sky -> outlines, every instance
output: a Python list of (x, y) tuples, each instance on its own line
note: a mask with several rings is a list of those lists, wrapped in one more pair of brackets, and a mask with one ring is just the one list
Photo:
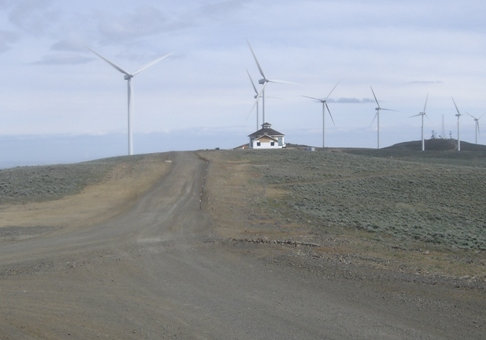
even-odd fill
[[(455, 110), (451, 97), (465, 115), (460, 118), (461, 139), (474, 143), (474, 121), (466, 112), (476, 116), (486, 114), (486, 29), (484, 1), (389, 1), (385, 0), (297, 1), (188, 0), (184, 1), (119, 0), (73, 1), (49, 0), (0, 0), (0, 59), (4, 79), (0, 86), (0, 141), (5, 141), (0, 161), (33, 157), (26, 146), (30, 140), (35, 153), (38, 138), (71, 138), (74, 144), (82, 136), (102, 141), (103, 137), (125, 135), (127, 130), (126, 85), (122, 74), (90, 52), (90, 47), (130, 72), (167, 53), (173, 53), (170, 57), (137, 75), (133, 81), (134, 91), (133, 124), (135, 153), (216, 147), (231, 148), (247, 142), (247, 135), (256, 130), (253, 92), (246, 70), (257, 80), (261, 78), (247, 43), (250, 42), (267, 77), (290, 81), (297, 84), (269, 83), (266, 88), (266, 119), (274, 129), (285, 134), (287, 142), (320, 146), (322, 142), (322, 113), (320, 104), (303, 96), (324, 97), (339, 82), (328, 101), (335, 124), (326, 116), (326, 146), (345, 147), (376, 147), (375, 105), (370, 88), (372, 86), (382, 106), (397, 111), (382, 111), (380, 118), (381, 146), (420, 139), (420, 117), (411, 117), (423, 110), (425, 97), (429, 96), (424, 131), (428, 139), (434, 130), (440, 136), (444, 120), (444, 135), (457, 137)], [(126, 153), (126, 139), (112, 149), (104, 144), (88, 143), (80, 159)], [(51, 160), (57, 149), (54, 145), (45, 158)], [(479, 143), (486, 144), (486, 135), (479, 135)], [(146, 136), (159, 136), (152, 140)]]

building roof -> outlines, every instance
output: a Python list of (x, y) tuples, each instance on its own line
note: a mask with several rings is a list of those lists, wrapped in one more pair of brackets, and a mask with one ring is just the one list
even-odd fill
[(256, 137), (253, 139), (260, 140), (267, 139), (273, 141), (278, 141), (277, 139), (271, 136), (267, 135), (264, 135)]
[(265, 135), (268, 136), (274, 137), (277, 136), (283, 136), (285, 135), (280, 132), (279, 132), (271, 128), (271, 124), (269, 123), (263, 123), (262, 125), (262, 129), (259, 130), (249, 135), (250, 138), (258, 138)]

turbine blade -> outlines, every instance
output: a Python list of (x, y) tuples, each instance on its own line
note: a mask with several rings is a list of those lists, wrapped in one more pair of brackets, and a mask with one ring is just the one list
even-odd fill
[(284, 84), (297, 85), (301, 85), (299, 84), (294, 82), (282, 80), (272, 79), (267, 79), (268, 82)]
[(325, 100), (317, 98), (313, 97), (307, 96), (304, 95), (303, 97), (314, 100), (319, 102), (323, 102)]
[(453, 97), (452, 96), (452, 100), (453, 102), (458, 115), (462, 115), (461, 114), (455, 101)]
[(419, 116), (423, 115), (420, 113), (418, 114), (416, 114), (414, 115), (408, 117), (410, 118), (416, 117)]
[(135, 75), (147, 69), (152, 66), (169, 57), (173, 53), (169, 53), (165, 55), (154, 60), (147, 64), (143, 66), (139, 69), (132, 74)]
[(378, 113), (378, 111), (377, 111), (374, 116), (372, 120), (373, 121), (371, 121), (369, 126), (373, 125), (373, 124), (375, 121), (377, 117)]
[(327, 97), (325, 99), (327, 100), (339, 84), (341, 82), (337, 82), (336, 84), (329, 93)]
[(325, 106), (326, 107), (330, 117), (331, 117), (331, 119), (333, 123), (334, 126), (335, 124), (335, 123), (329, 107), (326, 101)]
[(246, 70), (252, 86), (257, 96), (259, 95), (258, 91), (252, 78), (251, 77), (251, 76), (248, 71), (249, 70)]
[(88, 48), (89, 50), (103, 60), (109, 64), (117, 70), (122, 73), (128, 76), (131, 76), (129, 72), (126, 71), (120, 67), (103, 56), (97, 52), (90, 48)]
[(479, 119), (477, 118), (468, 112), (465, 113), (475, 120)]
[(260, 65), (254, 51), (253, 50), (251, 45), (248, 40), (247, 43), (253, 56), (256, 63), (257, 67), (258, 68), (261, 75), (264, 79), (267, 79), (266, 76), (265, 76), (261, 66)]
[(255, 100), (252, 106), (247, 115), (247, 119), (248, 119), (250, 115), (255, 109), (258, 104), (258, 102), (259, 101)]
[(373, 88), (370, 86), (372, 92), (376, 103), (379, 108), (380, 106), (380, 105), (374, 92)]
[(427, 105), (429, 94), (427, 93), (425, 101), (423, 113), (424, 112), (425, 114)]

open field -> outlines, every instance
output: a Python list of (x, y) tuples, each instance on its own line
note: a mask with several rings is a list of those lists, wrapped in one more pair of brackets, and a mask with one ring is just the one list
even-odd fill
[[(474, 224), (482, 215), (469, 215), (470, 224), (447, 224), (448, 232), (442, 235), (460, 234), (460, 241), (443, 236), (432, 242), (413, 229), (407, 232), (406, 223), (425, 223), (421, 228), (425, 232), (441, 232), (435, 223), (428, 224), (417, 214), (407, 218), (393, 215), (398, 201), (398, 214), (405, 214), (421, 204), (432, 214), (439, 204), (425, 206), (426, 198), (442, 182), (432, 176), (417, 179), (419, 188), (409, 187), (409, 181), (424, 170), (440, 172), (441, 176), (464, 172), (469, 182), (484, 172), (485, 168), (406, 161), (339, 151), (313, 152), (291, 149), (274, 152), (216, 151), (182, 152), (124, 157), (66, 166), (21, 168), (0, 171), (3, 198), (0, 211), (0, 339), (90, 339), (94, 338), (121, 339), (201, 338), (228, 339), (417, 338), (482, 339), (486, 322), (484, 235)], [(464, 194), (481, 196), (482, 188), (477, 181), (461, 189)], [(448, 207), (444, 219), (453, 220), (459, 212)], [(405, 194), (393, 191), (399, 182)], [(401, 228), (389, 228), (403, 219)], [(350, 209), (356, 204), (366, 211)], [(440, 204), (449, 207), (446, 199)]]
[[(482, 284), (486, 283), (486, 163), (486, 154), (442, 153), (398, 152), (391, 158), (392, 150), (352, 150), (308, 151), (287, 149), (276, 151), (229, 151), (218, 157), (227, 161), (219, 166), (233, 182), (238, 174), (247, 173), (239, 188), (233, 188), (219, 204), (232, 204), (231, 209), (243, 211), (242, 215), (248, 216), (246, 225), (239, 230), (247, 230), (245, 237), (286, 237), (286, 232), (305, 241), (329, 245), (323, 251), (324, 255), (346, 255), (349, 261), (368, 264), (413, 273), (467, 278)], [(227, 220), (221, 224), (229, 225)], [(218, 176), (224, 179), (224, 173)]]

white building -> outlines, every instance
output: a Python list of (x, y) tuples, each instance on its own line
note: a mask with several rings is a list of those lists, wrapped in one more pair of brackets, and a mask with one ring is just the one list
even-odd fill
[(270, 123), (263, 123), (261, 129), (253, 133), (248, 136), (250, 138), (249, 147), (253, 149), (277, 149), (285, 147), (284, 134), (272, 129)]

